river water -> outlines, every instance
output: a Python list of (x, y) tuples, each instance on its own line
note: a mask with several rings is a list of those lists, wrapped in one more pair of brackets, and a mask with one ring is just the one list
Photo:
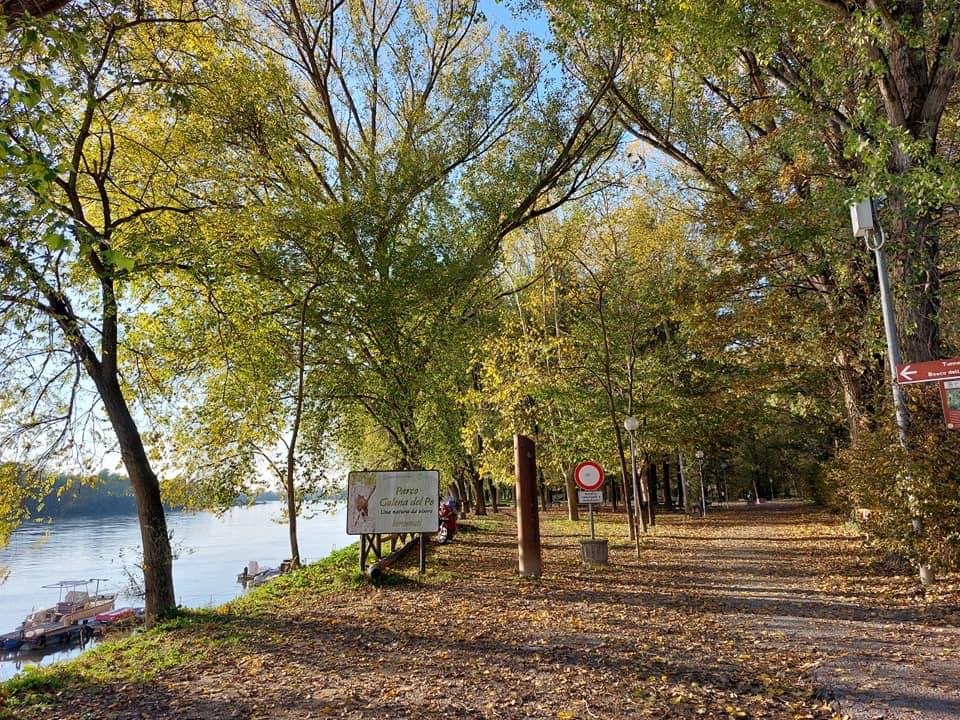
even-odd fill
[[(136, 516), (117, 516), (64, 519), (51, 524), (25, 525), (15, 531), (8, 546), (0, 551), (0, 570), (10, 573), (0, 585), (0, 633), (14, 630), (31, 610), (56, 604), (59, 590), (41, 587), (60, 581), (105, 578), (99, 590), (118, 593), (116, 607), (144, 605), (142, 600), (130, 595), (126, 572), (133, 569), (139, 556), (140, 538)], [(188, 607), (216, 607), (245, 591), (235, 578), (249, 561), (257, 561), (260, 567), (277, 567), (289, 554), (288, 526), (277, 521), (281, 511), (279, 501), (232, 509), (221, 517), (208, 513), (167, 513), (175, 555), (174, 580), (178, 604)], [(355, 540), (345, 534), (346, 512), (342, 506), (335, 511), (298, 520), (298, 538), (303, 562), (316, 561)], [(47, 655), (21, 654), (17, 656), (0, 655), (0, 680), (14, 676), (26, 663), (48, 663), (75, 655), (81, 650), (76, 648)]]

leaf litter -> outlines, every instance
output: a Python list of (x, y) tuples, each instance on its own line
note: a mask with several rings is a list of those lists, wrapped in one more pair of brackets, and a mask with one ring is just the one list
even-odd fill
[(829, 513), (789, 504), (762, 509), (738, 507), (695, 520), (679, 515), (660, 515), (656, 528), (643, 539), (639, 560), (634, 545), (624, 537), (623, 516), (599, 512), (597, 533), (610, 539), (610, 565), (585, 567), (580, 561), (578, 540), (587, 525), (568, 523), (556, 509), (541, 515), (544, 577), (524, 580), (517, 575), (516, 525), (508, 512), (468, 521), (454, 544), (430, 548), (427, 575), (419, 576), (411, 559), (384, 584), (329, 585), (312, 577), (314, 567), (262, 594), (222, 606), (212, 617), (147, 634), (177, 659), (131, 676), (130, 649), (145, 637), (103, 647), (58, 671), (58, 682), (28, 701), (14, 692), (5, 706), (14, 717), (78, 719), (85, 718), (423, 718), (441, 713), (464, 718), (716, 718), (841, 719), (860, 703), (876, 714), (876, 697), (844, 694), (845, 682), (863, 694), (884, 681), (863, 673), (895, 665), (921, 670), (922, 663), (937, 662), (943, 683), (932, 682), (929, 666), (925, 679), (938, 693), (955, 692), (959, 616), (956, 577), (948, 577), (932, 591), (920, 590), (911, 578), (884, 574), (873, 550)]

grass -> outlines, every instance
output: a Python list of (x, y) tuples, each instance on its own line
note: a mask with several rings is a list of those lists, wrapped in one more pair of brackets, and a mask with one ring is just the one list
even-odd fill
[(367, 577), (358, 571), (358, 559), (359, 549), (356, 543), (335, 551), (323, 559), (276, 578), (267, 584), (260, 586), (222, 606), (213, 612), (231, 612), (255, 614), (272, 611), (278, 599), (294, 596), (299, 592), (309, 591), (322, 594), (348, 588), (356, 589), (368, 581)]
[[(73, 660), (46, 666), (29, 666), (18, 676), (0, 684), (0, 720), (14, 717), (12, 711), (32, 708), (38, 711), (52, 707), (63, 692), (75, 685), (106, 683), (144, 683), (173, 668), (189, 668), (221, 654), (241, 651), (253, 637), (243, 619), (276, 612), (278, 608), (299, 602), (304, 593), (323, 595), (347, 588), (357, 588), (370, 581), (358, 569), (358, 545), (354, 544), (329, 554), (326, 558), (282, 576), (216, 608), (208, 609), (180, 609), (170, 618), (147, 630), (137, 631), (125, 637), (104, 642)], [(402, 578), (388, 576), (387, 582), (400, 582)]]

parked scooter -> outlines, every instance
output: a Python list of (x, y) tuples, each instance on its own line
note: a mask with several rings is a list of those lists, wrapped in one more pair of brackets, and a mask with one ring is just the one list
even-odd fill
[(457, 530), (457, 523), (456, 500), (450, 499), (440, 503), (439, 514), (439, 528), (436, 537), (437, 544), (446, 544), (452, 540)]

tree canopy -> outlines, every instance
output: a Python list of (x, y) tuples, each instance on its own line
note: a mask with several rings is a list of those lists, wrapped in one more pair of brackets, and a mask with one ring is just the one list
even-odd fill
[[(573, 504), (572, 466), (589, 454), (618, 476), (619, 496), (654, 522), (653, 505), (677, 501), (671, 467), (685, 478), (699, 450), (713, 499), (788, 494), (877, 509), (878, 527), (903, 551), (955, 565), (956, 497), (932, 479), (936, 463), (950, 463), (956, 438), (931, 419), (933, 396), (916, 391), (915, 441), (900, 457), (894, 447), (876, 267), (847, 224), (850, 201), (876, 196), (890, 263), (900, 341), (910, 362), (949, 356), (957, 351), (957, 93), (960, 40), (955, 2), (713, 2), (686, 0), (617, 4), (555, 0), (537, 6), (550, 18), (548, 40), (493, 26), (475, 1), (376, 0), (118, 3), (3, 3), (0, 181), (6, 200), (0, 213), (0, 428), (10, 469), (0, 484), (0, 514), (9, 528), (21, 515), (21, 501), (70, 464), (90, 474), (105, 449), (119, 449), (138, 503), (144, 537), (151, 613), (174, 605), (163, 497), (218, 508), (265, 482), (283, 488), (294, 558), (298, 559), (296, 521), (304, 497), (354, 467), (435, 468), (481, 511), (485, 490), (511, 481), (510, 436), (521, 431), (537, 438), (544, 486), (564, 487)], [(925, 518), (925, 540), (902, 536), (906, 499)], [(622, 423), (629, 414), (639, 419), (635, 459)], [(638, 498), (628, 482), (634, 460), (641, 475)], [(880, 447), (890, 449), (889, 460), (870, 466)]]

